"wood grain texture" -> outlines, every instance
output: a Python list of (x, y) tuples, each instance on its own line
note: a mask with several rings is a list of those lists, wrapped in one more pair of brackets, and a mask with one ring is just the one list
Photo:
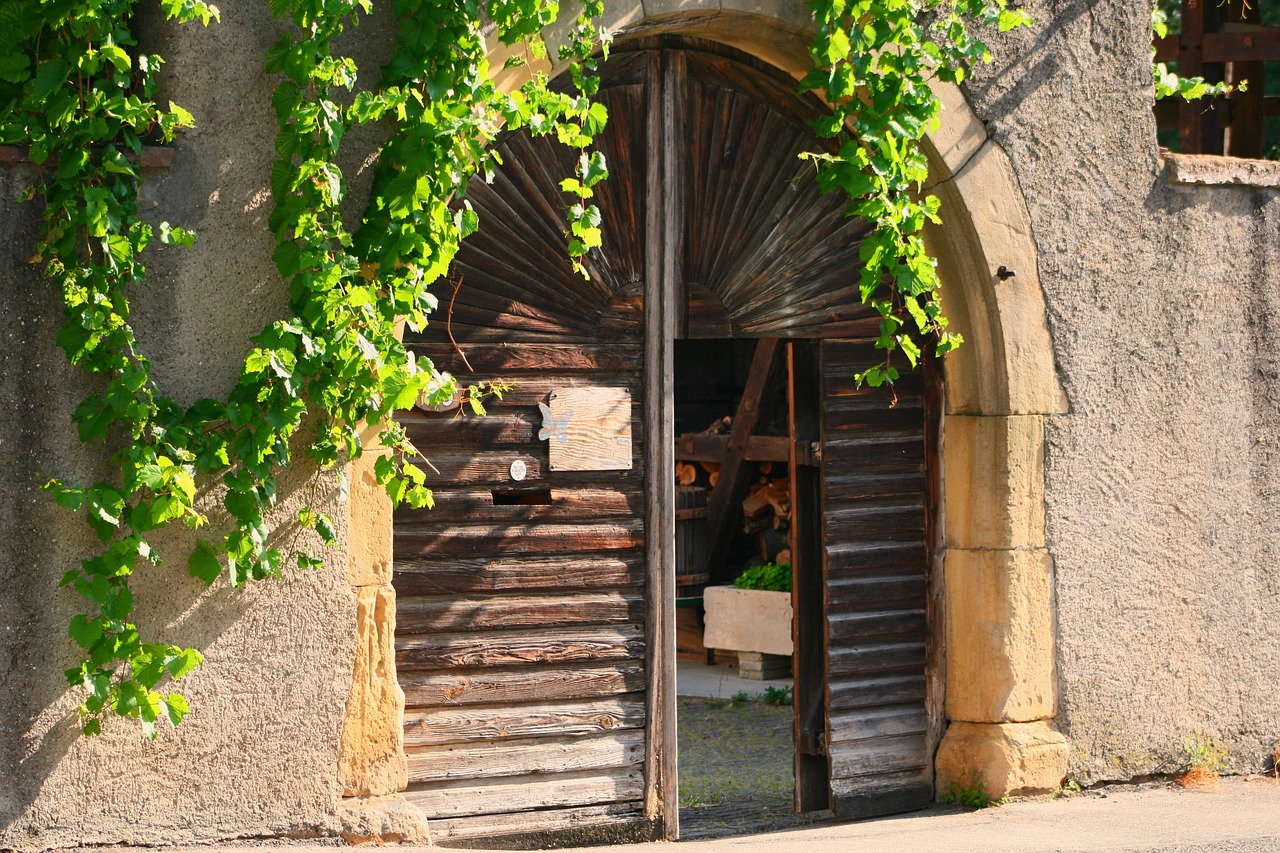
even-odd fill
[(574, 833), (571, 844), (583, 840), (576, 835), (586, 830), (593, 833), (592, 837), (623, 841), (648, 841), (647, 822), (642, 818), (643, 804), (639, 801), (594, 806), (559, 808), (509, 814), (485, 815), (435, 819), (430, 824), (432, 838), (442, 840), (462, 840), (518, 837), (523, 834), (536, 833), (541, 844), (549, 834)]
[[(433, 509), (400, 509), (396, 515), (397, 529), (408, 531), (438, 532), (449, 525), (488, 522), (516, 525), (546, 522), (556, 523), (630, 519), (639, 514), (644, 492), (639, 483), (611, 485), (596, 484), (565, 488), (558, 485), (512, 483), (489, 488), (476, 489), (463, 487), (436, 491)], [(523, 497), (545, 494), (547, 503), (495, 503), (505, 498), (515, 501)]]
[(620, 627), (522, 630), (513, 632), (493, 631), (438, 635), (397, 635), (397, 666), (400, 670), (465, 668), (524, 664), (573, 663), (638, 659), (643, 656), (646, 646), (642, 629), (637, 625)]
[(436, 782), (608, 769), (642, 764), (644, 752), (644, 736), (641, 730), (625, 730), (620, 732), (580, 738), (547, 737), (476, 744), (452, 744), (441, 746), (417, 747), (407, 750), (409, 783)]
[(639, 550), (632, 551), (583, 553), (559, 557), (507, 558), (481, 557), (429, 559), (396, 559), (394, 582), (399, 596), (432, 595), (491, 594), (505, 592), (531, 592), (545, 590), (563, 590), (567, 585), (579, 589), (619, 589), (639, 586), (644, 580), (643, 555)]
[[(502, 778), (482, 781), (474, 780), (445, 783), (412, 784), (404, 795), (407, 800), (422, 809), (425, 814), (439, 818), (506, 813), (626, 801), (639, 799), (643, 781), (641, 769), (628, 767), (575, 773)], [(530, 828), (536, 827), (536, 822), (531, 822)]]
[(469, 706), (410, 712), (405, 715), (405, 748), (456, 743), (493, 743), (514, 738), (557, 737), (597, 734), (625, 729), (638, 729), (644, 725), (646, 715), (642, 694), (627, 694), (622, 696), (589, 700), (513, 706)]
[(828, 672), (827, 723), (833, 808), (838, 814), (864, 817), (922, 807), (932, 799), (920, 779), (930, 778), (934, 742), (929, 707), (929, 518), (923, 383), (912, 376), (895, 402), (892, 390), (859, 388), (852, 376), (879, 358), (870, 340), (827, 340), (822, 343), (823, 429), (822, 453)]
[(401, 599), (397, 609), (397, 628), (411, 634), (447, 633), (493, 629), (513, 630), (528, 627), (564, 627), (582, 625), (606, 625), (639, 622), (643, 615), (643, 600), (637, 591), (631, 594), (610, 591), (594, 593), (540, 594), (526, 593), (465, 599), (438, 597)]
[(497, 556), (518, 555), (541, 556), (565, 553), (630, 549), (644, 545), (644, 528), (642, 523), (629, 519), (624, 521), (569, 524), (538, 522), (521, 525), (496, 524), (468, 526), (451, 526), (442, 531), (407, 529), (397, 531), (394, 538), (396, 552), (404, 554), (406, 558), (463, 557), (479, 553)]
[(447, 672), (412, 671), (401, 674), (399, 680), (409, 707), (428, 708), (475, 704), (539, 703), (557, 700), (596, 698), (631, 692), (642, 692), (645, 688), (644, 666), (638, 660), (612, 664), (529, 666), (510, 668), (489, 667), (471, 670), (456, 668)]

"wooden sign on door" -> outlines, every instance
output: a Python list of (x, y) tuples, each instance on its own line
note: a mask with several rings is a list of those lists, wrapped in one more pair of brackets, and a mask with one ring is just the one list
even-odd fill
[(543, 416), (543, 425), (538, 438), (549, 442), (549, 467), (553, 471), (627, 470), (633, 468), (631, 429), (631, 396), (627, 388), (589, 387), (554, 389), (549, 395), (548, 404), (538, 404)]

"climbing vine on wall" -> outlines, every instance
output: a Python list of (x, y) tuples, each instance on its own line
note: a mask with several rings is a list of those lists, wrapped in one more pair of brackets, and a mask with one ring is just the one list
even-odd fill
[(919, 141), (937, 127), (940, 102), (928, 85), (931, 79), (960, 83), (974, 63), (990, 60), (989, 49), (969, 32), (971, 20), (1005, 31), (1030, 22), (1025, 13), (1007, 8), (1005, 0), (812, 0), (818, 31), (811, 50), (814, 68), (801, 85), (820, 91), (833, 107), (831, 116), (818, 122), (818, 134), (836, 140), (840, 149), (833, 155), (810, 155), (818, 162), (820, 187), (841, 190), (851, 199), (851, 212), (877, 224), (862, 246), (861, 297), (881, 315), (877, 347), (885, 352), (884, 361), (867, 369), (857, 378), (875, 386), (898, 379), (899, 371), (892, 361), (898, 351), (913, 368), (929, 346), (940, 356), (962, 343), (960, 335), (947, 330), (947, 320), (941, 309), (936, 263), (924, 246), (923, 231), (926, 221), (939, 222), (937, 197), (917, 195), (928, 174), (928, 163)]
[[(143, 142), (167, 142), (194, 118), (179, 106), (157, 101), (158, 56), (137, 54), (131, 23), (137, 0), (0, 0), (0, 144), (25, 144), (42, 177), (30, 195), (43, 203), (44, 231), (33, 261), (61, 291), (66, 314), (58, 340), (72, 363), (99, 377), (96, 390), (75, 409), (81, 440), (105, 444), (114, 475), (92, 484), (53, 479), (45, 487), (60, 504), (83, 515), (103, 547), (62, 579), (88, 603), (69, 628), (84, 656), (66, 675), (85, 697), (80, 709), (85, 732), (96, 733), (110, 713), (135, 718), (153, 738), (159, 721), (179, 722), (189, 709), (183, 697), (165, 686), (201, 663), (198, 650), (144, 640), (131, 620), (133, 573), (162, 561), (151, 542), (157, 530), (179, 523), (202, 531), (185, 569), (208, 584), (226, 573), (232, 585), (322, 563), (297, 535), (278, 545), (277, 477), (300, 451), (324, 469), (362, 453), (361, 424), (379, 424), (376, 476), (394, 502), (426, 507), (432, 500), (417, 452), (390, 415), (422, 400), (439, 404), (461, 394), (480, 395), (415, 358), (398, 340), (397, 323), (420, 327), (437, 304), (429, 286), (444, 276), (460, 242), (480, 225), (465, 201), (468, 182), (494, 166), (491, 144), (502, 127), (549, 134), (581, 152), (574, 174), (564, 176), (566, 251), (575, 262), (600, 244), (600, 214), (591, 200), (607, 166), (590, 144), (608, 119), (596, 93), (595, 63), (607, 53), (609, 34), (598, 27), (603, 0), (586, 0), (554, 58), (541, 35), (563, 14), (552, 0), (418, 0), (388, 0), (399, 23), (397, 47), (375, 88), (361, 87), (356, 62), (334, 50), (335, 39), (372, 11), (372, 0), (266, 0), (273, 14), (293, 24), (266, 56), (266, 69), (281, 80), (271, 99), (279, 124), (272, 172), (274, 261), (289, 293), (289, 313), (253, 337), (237, 383), (227, 398), (181, 406), (158, 389), (130, 325), (129, 296), (145, 277), (140, 255), (153, 240), (190, 247), (197, 235), (167, 223), (148, 225), (136, 213)], [(937, 120), (938, 102), (927, 85), (932, 77), (956, 82), (988, 52), (967, 30), (973, 20), (1005, 30), (1027, 20), (998, 0), (815, 0), (814, 70), (803, 82), (834, 105), (818, 132), (837, 141), (836, 153), (816, 157), (823, 188), (846, 192), (854, 212), (879, 226), (863, 247), (862, 293), (879, 312), (885, 361), (862, 376), (873, 385), (895, 380), (894, 352), (915, 364), (927, 346), (942, 354), (958, 344), (938, 305), (938, 280), (920, 232), (937, 214), (937, 199), (916, 197), (928, 169), (918, 143)], [(343, 221), (346, 181), (337, 160), (344, 137), (354, 126), (377, 122), (387, 132), (369, 201), (359, 223)], [(570, 62), (572, 92), (552, 91), (539, 71), (516, 93), (494, 87), (481, 33), (486, 17), (518, 63)], [(219, 11), (201, 0), (158, 0), (167, 18), (212, 25)], [(285, 522), (332, 545), (334, 522), (310, 504)], [(223, 511), (211, 524), (197, 489), (216, 484)]]

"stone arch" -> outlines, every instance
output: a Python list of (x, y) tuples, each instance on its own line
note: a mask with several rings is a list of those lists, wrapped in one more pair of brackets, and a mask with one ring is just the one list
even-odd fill
[[(1046, 416), (1066, 411), (1066, 400), (1057, 380), (1028, 209), (1009, 161), (955, 85), (938, 83), (934, 88), (945, 106), (940, 128), (926, 142), (933, 191), (940, 196), (945, 227), (927, 235), (940, 267), (948, 316), (969, 342), (947, 359), (944, 426), (945, 531), (942, 552), (946, 622), (946, 715), (950, 723), (936, 761), (938, 785), (982, 783), (990, 796), (1058, 787), (1067, 770), (1067, 743), (1051, 724), (1057, 712), (1051, 562), (1045, 539), (1044, 424)], [(391, 517), (380, 490), (362, 488), (366, 465), (353, 465), (349, 528), (353, 585), (361, 589), (355, 676), (344, 725), (341, 783), (347, 796), (344, 821), (353, 837), (415, 838), (422, 829), (396, 791), (404, 788), (404, 748), (399, 731), (403, 702), (394, 671), (394, 592), (390, 589)], [(605, 26), (626, 35), (670, 33), (723, 42), (800, 78), (807, 68), (811, 20), (801, 3), (792, 0), (606, 0)], [(489, 59), (499, 87), (512, 91), (526, 79), (530, 68), (504, 68), (507, 47), (492, 39)], [(547, 65), (539, 69), (554, 75), (561, 69)], [(1001, 266), (1014, 276), (996, 275)]]
[[(933, 87), (943, 105), (940, 127), (924, 141), (931, 168), (930, 190), (939, 195), (944, 226), (927, 235), (944, 284), (943, 302), (949, 318), (968, 343), (947, 358), (943, 448), (945, 533), (941, 554), (944, 576), (946, 715), (950, 724), (937, 756), (937, 784), (981, 782), (993, 798), (1020, 791), (1057, 788), (1067, 771), (1067, 742), (1052, 724), (1058, 707), (1051, 560), (1045, 537), (1044, 428), (1046, 416), (1067, 412), (1067, 401), (1057, 377), (1029, 211), (1008, 156), (991, 137), (957, 85), (935, 81)], [(617, 35), (676, 34), (727, 44), (800, 78), (808, 71), (812, 21), (809, 11), (796, 0), (606, 0), (603, 24)], [(530, 71), (517, 68), (500, 71), (495, 78), (503, 89), (518, 88)], [(506, 49), (496, 42), (490, 53), (492, 68), (503, 69)], [(547, 65), (541, 69), (553, 75), (564, 69)]]

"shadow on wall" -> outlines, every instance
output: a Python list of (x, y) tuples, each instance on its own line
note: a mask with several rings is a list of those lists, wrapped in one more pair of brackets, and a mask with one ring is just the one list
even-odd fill
[[(140, 734), (136, 722), (112, 717), (105, 734), (89, 742), (81, 735), (75, 711), (80, 692), (68, 687), (63, 671), (79, 657), (66, 628), (84, 602), (75, 592), (57, 587), (62, 575), (97, 547), (97, 539), (78, 516), (57, 506), (39, 487), (55, 474), (86, 482), (111, 476), (99, 463), (104, 453), (102, 444), (86, 447), (79, 441), (71, 415), (80, 400), (93, 391), (92, 379), (67, 363), (64, 352), (55, 344), (63, 310), (55, 289), (28, 261), (38, 240), (40, 210), (33, 204), (16, 202), (23, 188), (37, 180), (33, 168), (0, 168), (0, 232), (13, 236), (0, 251), (0, 375), (0, 410), (8, 414), (0, 425), (0, 456), (5, 462), (0, 494), (0, 846), (41, 846), (40, 828), (62, 826), (77, 815), (30, 814), (49, 778), (79, 750), (85, 762), (114, 767), (107, 776), (64, 767), (59, 776), (87, 785), (119, 773), (136, 752)], [(153, 541), (167, 562), (159, 571), (147, 566), (135, 579), (138, 608), (135, 616), (144, 637), (209, 649), (250, 610), (256, 600), (219, 582), (212, 591), (185, 574), (185, 555), (192, 539), (181, 530)], [(280, 484), (280, 504), (293, 506), (310, 486), (305, 471), (287, 473)], [(289, 546), (295, 531), (287, 525), (272, 531), (281, 548)], [(115, 798), (85, 797), (82, 807), (115, 802)], [(316, 495), (321, 504), (335, 505), (333, 494)], [(199, 671), (183, 685), (198, 691)], [(209, 700), (207, 696), (192, 699), (194, 706)], [(206, 495), (206, 510), (217, 504)]]

